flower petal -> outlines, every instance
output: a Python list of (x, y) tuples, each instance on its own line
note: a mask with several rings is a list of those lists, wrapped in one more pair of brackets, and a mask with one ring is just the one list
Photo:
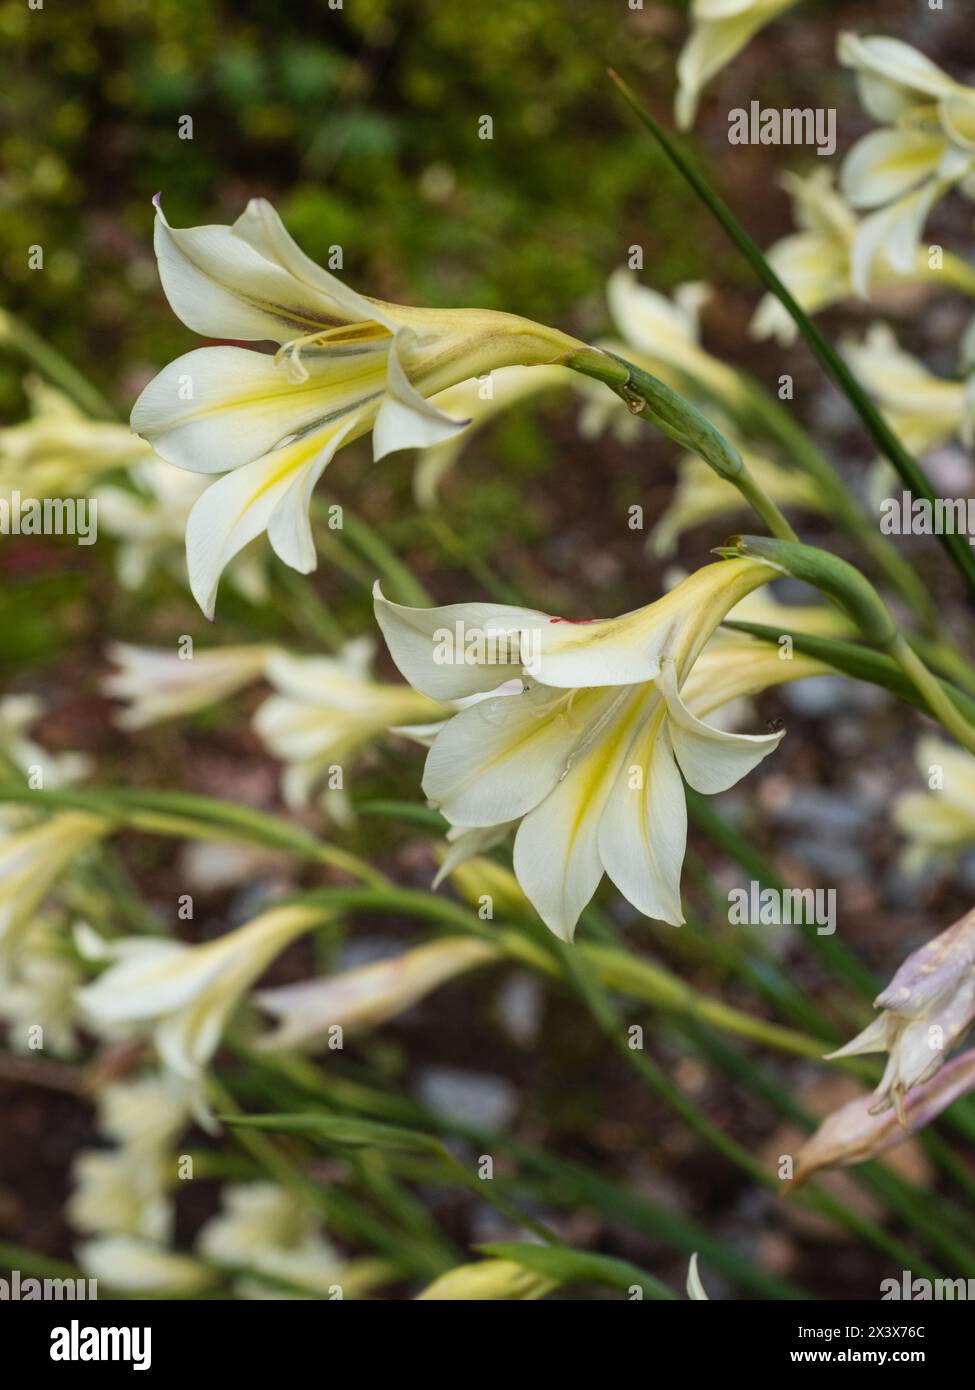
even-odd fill
[(324, 429), (249, 463), (213, 483), (196, 502), (187, 521), (186, 548), (191, 591), (205, 614), (212, 618), (220, 576), (225, 566), (253, 539), (267, 528), (272, 546), (283, 561), (303, 573), (315, 568), (316, 559), (308, 515), (310, 493), (328, 462), (356, 422), (354, 418), (338, 431)]
[(416, 336), (410, 329), (402, 329), (396, 336), (388, 356), (387, 388), (373, 428), (373, 454), (375, 462), (392, 452), (408, 448), (422, 448), (445, 443), (471, 424), (471, 419), (453, 420), (436, 405), (418, 392), (409, 379), (403, 360)]
[(332, 346), (326, 351), (306, 350), (301, 360), (307, 378), (299, 383), (292, 380), (285, 364), (266, 354), (242, 348), (224, 347), (198, 349), (169, 363), (142, 392), (132, 410), (131, 425), (166, 461), (197, 473), (225, 472), (265, 455), (290, 438), (330, 425), (353, 412), (364, 412), (379, 401), (384, 391), (389, 337)]
[(924, 223), (933, 205), (949, 185), (944, 179), (932, 179), (914, 192), (864, 219), (855, 234), (851, 262), (851, 276), (856, 293), (869, 299), (875, 261), (882, 256), (893, 269), (903, 274), (909, 274), (915, 266), (919, 241)]
[(514, 842), (514, 867), (520, 885), (550, 930), (563, 941), (571, 941), (579, 917), (595, 891), (604, 872), (599, 845), (601, 815), (613, 788), (636, 724), (645, 706), (646, 692), (638, 689), (607, 697), (597, 696), (603, 711), (581, 709), (578, 698), (574, 708), (589, 727), (585, 738), (570, 754), (568, 768), (541, 802), (523, 820)]
[(587, 735), (590, 723), (612, 699), (604, 693), (582, 692), (570, 713), (567, 698), (538, 685), (520, 694), (491, 697), (456, 714), (438, 735), (427, 759), (423, 780), (424, 793), (455, 826), (489, 826), (515, 820), (537, 805), (564, 775), (574, 752)]
[[(684, 923), (680, 893), (681, 872), (686, 846), (687, 818), (684, 788), (675, 758), (666, 721), (652, 717), (640, 732), (625, 757), (599, 826), (599, 848), (603, 866), (617, 888), (632, 905), (650, 918), (678, 925)], [(631, 787), (631, 769), (639, 768), (642, 774), (638, 787)]]
[[(550, 624), (549, 616), (539, 611), (498, 604), (468, 603), (429, 608), (416, 608), (395, 604), (384, 597), (377, 581), (374, 590), (375, 615), (396, 666), (415, 689), (438, 700), (453, 700), (491, 690), (522, 675), (523, 661), (483, 660), (493, 654), (500, 658), (520, 653), (519, 637)], [(475, 638), (482, 639), (482, 660), (476, 660)]]
[(945, 148), (945, 141), (942, 135), (914, 129), (875, 130), (857, 141), (844, 160), (841, 177), (841, 189), (851, 205), (856, 208), (874, 207), (901, 198), (936, 171)]
[(182, 229), (171, 228), (157, 203), (154, 242), (163, 287), (172, 309), (187, 327), (206, 336), (255, 341), (268, 340), (282, 342), (344, 324), (373, 320), (391, 327), (382, 311), (310, 261), (291, 239), (273, 208), (265, 200), (255, 199), (233, 226), (213, 225)]
[(726, 733), (704, 723), (695, 717), (681, 700), (672, 663), (665, 662), (658, 684), (667, 705), (669, 731), (677, 761), (688, 783), (699, 792), (710, 794), (726, 790), (735, 784), (775, 749), (784, 735), (784, 731), (768, 735), (743, 735)]

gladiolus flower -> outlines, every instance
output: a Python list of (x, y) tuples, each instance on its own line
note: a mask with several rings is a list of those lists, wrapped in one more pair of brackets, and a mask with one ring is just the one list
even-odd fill
[(842, 189), (853, 207), (880, 209), (863, 219), (853, 244), (852, 275), (858, 293), (868, 298), (875, 261), (881, 255), (902, 275), (912, 271), (917, 261), (920, 237), (929, 211), (946, 191), (957, 184), (971, 196), (975, 169), (975, 90), (953, 80), (920, 52), (904, 42), (881, 36), (865, 38), (846, 32), (839, 37), (838, 54), (841, 63), (857, 72), (861, 101), (870, 114), (889, 126), (862, 137), (847, 154), (842, 171)]
[(957, 1100), (975, 1090), (975, 1049), (970, 1049), (952, 1059), (932, 1078), (916, 1086), (905, 1098), (901, 1114), (891, 1108), (879, 1112), (869, 1096), (860, 1096), (842, 1106), (826, 1118), (797, 1154), (793, 1187), (802, 1184), (816, 1171), (825, 1167), (848, 1166), (873, 1159), (906, 1140), (929, 1123)]
[(66, 1204), (66, 1216), (73, 1228), (83, 1235), (131, 1235), (158, 1241), (168, 1240), (172, 1225), (172, 1207), (165, 1194), (161, 1156), (135, 1155), (127, 1150), (81, 1152), (76, 1158), (72, 1169), (75, 1186)]
[(975, 1019), (975, 909), (908, 957), (886, 988), (873, 1003), (884, 1011), (853, 1040), (832, 1054), (831, 1058), (878, 1052), (889, 1053), (885, 1072), (874, 1093), (878, 1100), (871, 1110), (878, 1113), (894, 1106), (903, 1119), (905, 1094), (929, 1079), (943, 1066), (946, 1055)]
[(151, 452), (141, 440), (134, 438), (124, 424), (92, 420), (58, 389), (31, 376), (25, 383), (30, 407), (30, 419), (0, 429), (0, 497), (7, 497), (13, 488), (37, 498), (75, 495), (87, 489), (95, 477), (148, 456)]
[(260, 678), (273, 648), (259, 644), (211, 649), (187, 654), (117, 642), (110, 645), (107, 656), (120, 668), (103, 679), (102, 688), (104, 695), (126, 702), (126, 708), (117, 714), (115, 722), (122, 728), (134, 730), (178, 716), (190, 714), (219, 702)]
[(688, 129), (693, 124), (701, 92), (706, 84), (738, 54), (758, 31), (794, 4), (797, 0), (692, 0), (691, 15), (694, 26), (692, 33), (678, 59), (677, 68), (679, 87), (675, 102), (675, 118), (680, 129)]
[[(305, 808), (328, 780), (331, 767), (340, 768), (393, 726), (443, 718), (445, 707), (405, 685), (380, 682), (369, 674), (375, 646), (370, 639), (356, 639), (346, 644), (335, 657), (303, 657), (280, 652), (272, 654), (266, 665), (266, 675), (275, 691), (257, 710), (252, 724), (271, 754), (287, 764), (283, 779), (284, 798), (291, 807)], [(333, 797), (329, 797), (333, 810), (337, 809)], [(329, 789), (341, 795), (339, 786)]]
[(88, 1276), (96, 1279), (106, 1288), (134, 1293), (167, 1293), (184, 1296), (197, 1294), (217, 1281), (218, 1275), (201, 1262), (190, 1257), (174, 1253), (150, 1241), (127, 1235), (104, 1235), (81, 1243), (75, 1248), (79, 1264)]
[(249, 923), (205, 944), (192, 946), (170, 939), (135, 937), (104, 941), (90, 930), (76, 934), (82, 955), (114, 962), (98, 979), (78, 992), (78, 1002), (85, 1017), (101, 1032), (115, 1033), (121, 1028), (148, 1029), (161, 1060), (176, 1076), (199, 1085), (228, 1021), (252, 984), (289, 943), (324, 920), (324, 909), (296, 905), (271, 908)]
[(486, 1259), (478, 1262), (458, 1266), (440, 1276), (416, 1296), (417, 1300), (444, 1301), (533, 1301), (541, 1298), (557, 1286), (558, 1281), (528, 1269), (514, 1261), (499, 1259)]
[(37, 908), (71, 861), (77, 855), (108, 833), (111, 824), (103, 818), (85, 813), (62, 812), (35, 826), (0, 838), (0, 952), (8, 951), (14, 946), (21, 931), (28, 926)]
[(224, 1268), (266, 1276), (270, 1283), (259, 1290), (247, 1279), (234, 1287), (244, 1297), (271, 1297), (277, 1281), (308, 1290), (311, 1295), (327, 1296), (338, 1287), (345, 1297), (362, 1291), (365, 1285), (358, 1272), (377, 1271), (376, 1261), (346, 1261), (326, 1237), (317, 1216), (290, 1193), (270, 1182), (253, 1182), (226, 1187), (221, 1194), (222, 1210), (202, 1227), (197, 1240), (197, 1250), (206, 1259)]
[(913, 859), (922, 863), (935, 854), (954, 855), (975, 843), (975, 760), (967, 751), (933, 736), (924, 736), (917, 741), (915, 761), (921, 775), (931, 788), (928, 792), (911, 791), (897, 797), (892, 815), (895, 825), (911, 842)]
[(315, 568), (316, 558), (308, 513), (310, 496), (327, 463), (341, 445), (372, 431), (375, 460), (399, 449), (443, 443), (468, 422), (448, 417), (431, 398), (447, 388), (501, 366), (551, 364), (582, 345), (570, 337), (513, 315), (472, 309), (438, 310), (394, 305), (362, 296), (311, 261), (292, 240), (272, 206), (256, 198), (233, 225), (174, 229), (156, 206), (155, 247), (163, 286), (174, 312), (193, 331), (212, 337), (280, 343), (274, 357), (232, 346), (199, 349), (169, 364), (142, 393), (132, 411), (132, 426), (164, 459), (194, 472), (228, 474), (206, 491), (193, 508), (187, 527), (187, 553), (192, 591), (205, 612), (212, 616), (219, 577), (227, 562), (265, 529), (272, 547), (284, 562), (304, 573)]
[[(488, 828), (520, 821), (514, 845), (514, 868), (522, 888), (552, 932), (570, 941), (579, 916), (606, 872), (638, 910), (671, 923), (681, 923), (680, 876), (686, 837), (686, 811), (681, 773), (696, 790), (711, 794), (731, 787), (777, 746), (782, 735), (744, 736), (724, 733), (700, 721), (679, 693), (700, 651), (731, 606), (775, 574), (763, 563), (726, 561), (703, 568), (657, 602), (616, 619), (573, 622), (528, 609), (475, 603), (426, 610), (393, 605), (376, 589), (376, 615), (397, 666), (414, 687), (438, 700), (456, 699), (496, 691), (452, 717), (436, 737), (426, 763), (423, 789), (453, 827)], [(519, 693), (496, 693), (509, 680), (520, 681)]]
[(442, 984), (478, 966), (498, 960), (498, 951), (490, 944), (461, 937), (448, 937), (416, 947), (401, 954), (337, 974), (256, 993), (254, 1002), (280, 1021), (277, 1029), (262, 1038), (259, 1045), (269, 1051), (326, 1044), (332, 1027), (359, 1028), (375, 1026), (408, 1009)]
[(844, 352), (857, 374), (877, 400), (892, 428), (911, 453), (921, 455), (949, 440), (957, 438), (970, 445), (975, 424), (975, 392), (972, 381), (953, 381), (937, 377), (917, 358), (900, 348), (892, 331), (886, 324), (872, 325), (863, 343), (844, 342)]

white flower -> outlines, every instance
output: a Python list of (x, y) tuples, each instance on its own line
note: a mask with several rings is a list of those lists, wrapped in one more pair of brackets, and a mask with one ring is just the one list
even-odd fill
[(92, 761), (87, 755), (77, 752), (52, 753), (30, 737), (29, 730), (45, 711), (44, 702), (36, 696), (25, 694), (16, 694), (0, 698), (0, 754), (31, 779), (34, 787), (51, 789), (69, 785), (88, 774)]
[(915, 761), (921, 776), (930, 789), (925, 792), (913, 791), (900, 794), (894, 803), (893, 820), (900, 832), (908, 838), (915, 850), (912, 859), (918, 868), (934, 854), (954, 855), (975, 843), (975, 758), (965, 750), (930, 735), (919, 738), (915, 752)]
[(758, 31), (794, 4), (797, 0), (692, 0), (691, 13), (694, 29), (678, 59), (677, 68), (679, 87), (675, 101), (675, 118), (680, 128), (686, 129), (693, 125), (701, 92), (706, 84), (739, 53)]
[(160, 1158), (118, 1149), (109, 1151), (88, 1151), (77, 1154), (72, 1165), (74, 1187), (65, 1207), (66, 1218), (75, 1230), (85, 1235), (129, 1235), (165, 1242), (171, 1233), (173, 1215), (171, 1203), (166, 1195), (163, 1164)]
[(189, 328), (206, 336), (282, 344), (275, 357), (230, 346), (201, 349), (172, 362), (143, 392), (132, 411), (132, 425), (166, 460), (195, 472), (228, 474), (205, 491), (192, 510), (187, 529), (187, 556), (192, 591), (206, 614), (212, 615), (221, 570), (248, 542), (264, 530), (280, 559), (303, 573), (315, 568), (316, 558), (308, 513), (311, 494), (327, 463), (342, 444), (371, 431), (376, 460), (395, 450), (444, 442), (467, 423), (447, 416), (429, 399), (449, 387), (500, 366), (550, 364), (580, 346), (574, 339), (512, 315), (476, 310), (428, 310), (388, 304), (359, 295), (312, 262), (292, 240), (272, 206), (256, 198), (233, 225), (175, 229), (157, 212), (155, 246), (163, 287), (175, 312)]
[(13, 490), (37, 498), (84, 493), (97, 476), (148, 455), (150, 449), (123, 424), (91, 420), (58, 389), (36, 378), (29, 377), (25, 383), (31, 413), (29, 419), (15, 425), (0, 428), (0, 496), (8, 497)]
[(76, 1023), (75, 992), (84, 982), (84, 975), (68, 951), (62, 935), (51, 921), (34, 916), (21, 938), (18, 952), (12, 961), (0, 962), (0, 1019), (8, 1025), (7, 1045), (16, 1052), (34, 1051), (39, 1045), (49, 1055), (67, 1057), (76, 1052)]
[(38, 907), (72, 859), (109, 832), (110, 822), (101, 817), (71, 811), (57, 814), (35, 826), (4, 835), (0, 830), (0, 954), (11, 951), (21, 934), (29, 925)]
[(259, 1046), (270, 1051), (327, 1044), (332, 1027), (347, 1029), (373, 1027), (405, 1011), (442, 984), (474, 968), (498, 959), (498, 950), (486, 943), (461, 937), (445, 937), (361, 967), (257, 993), (254, 1002), (279, 1021), (277, 1029), (261, 1038)]
[(177, 1296), (198, 1294), (217, 1281), (216, 1274), (200, 1262), (190, 1257), (174, 1253), (146, 1240), (126, 1235), (105, 1235), (80, 1243), (76, 1248), (77, 1261), (88, 1277), (96, 1278), (105, 1290), (135, 1293), (167, 1293)]
[(197, 1239), (199, 1253), (213, 1263), (227, 1269), (252, 1271), (324, 1295), (343, 1284), (343, 1258), (325, 1237), (317, 1216), (283, 1188), (267, 1182), (255, 1182), (225, 1187), (221, 1194), (223, 1210), (204, 1225)]
[[(743, 383), (735, 370), (705, 350), (700, 343), (699, 313), (713, 291), (704, 283), (696, 282), (679, 285), (670, 298), (638, 282), (630, 271), (620, 268), (613, 272), (607, 284), (607, 304), (621, 342), (607, 340), (600, 345), (653, 374), (678, 391), (702, 392), (730, 408), (745, 404)], [(589, 381), (590, 403), (581, 420), (581, 429), (590, 437), (598, 434), (610, 420), (623, 439), (640, 431), (642, 422), (630, 412), (616, 394)]]
[(193, 1093), (177, 1078), (164, 1072), (139, 1077), (133, 1080), (111, 1082), (99, 1088), (96, 1097), (99, 1131), (132, 1154), (148, 1158), (167, 1153), (192, 1121)]
[(844, 352), (858, 376), (878, 401), (889, 423), (911, 454), (922, 455), (949, 440), (958, 438), (971, 445), (975, 420), (975, 392), (972, 381), (952, 381), (937, 377), (918, 359), (900, 347), (892, 330), (885, 324), (878, 323), (871, 326), (862, 345), (849, 339), (843, 344)]
[[(92, 496), (97, 501), (99, 525), (117, 540), (116, 567), (119, 583), (128, 590), (138, 590), (161, 570), (171, 573), (182, 586), (188, 584), (185, 549), (185, 531), (191, 511), (209, 485), (206, 476), (176, 469), (152, 452), (128, 470), (132, 488), (109, 482), (93, 489)], [(248, 549), (235, 557), (227, 568), (227, 579), (249, 602), (260, 603), (267, 598), (268, 586), (265, 556)]]
[(763, 563), (732, 561), (706, 566), (657, 602), (616, 619), (572, 622), (529, 609), (474, 603), (418, 610), (391, 604), (376, 590), (376, 615), (396, 664), (413, 686), (436, 699), (458, 699), (497, 688), (514, 677), (522, 681), (521, 692), (478, 701), (449, 720), (433, 742), (422, 783), (426, 794), (454, 827), (501, 827), (520, 820), (514, 847), (514, 870), (527, 896), (553, 933), (570, 941), (579, 916), (606, 872), (626, 898), (648, 916), (681, 923), (680, 876), (686, 837), (686, 811), (681, 772), (695, 789), (711, 794), (731, 787), (777, 746), (782, 734), (749, 737), (724, 733), (701, 722), (686, 705), (679, 691), (709, 637), (730, 608), (744, 595), (774, 576)]
[(971, 195), (975, 190), (975, 89), (956, 82), (914, 48), (899, 40), (880, 36), (865, 38), (846, 32), (839, 38), (838, 53), (841, 63), (856, 70), (861, 99), (869, 113), (889, 127), (860, 138), (846, 157), (842, 171), (842, 188), (853, 207), (880, 209), (865, 218), (857, 230), (852, 253), (852, 278), (858, 293), (868, 298), (876, 260), (882, 255), (896, 271), (908, 275), (916, 265), (921, 234), (929, 211), (947, 190), (956, 184)]
[(222, 701), (260, 678), (273, 649), (265, 645), (250, 645), (182, 652), (115, 642), (108, 647), (108, 658), (120, 668), (103, 679), (102, 692), (109, 697), (126, 702), (126, 708), (115, 715), (115, 721), (121, 728), (138, 729), (175, 717), (190, 714)]
[[(856, 214), (834, 189), (831, 170), (819, 169), (806, 178), (788, 172), (780, 180), (793, 199), (793, 217), (800, 230), (776, 242), (766, 253), (767, 260), (807, 314), (811, 315), (854, 295), (869, 297), (869, 291), (904, 283), (974, 284), (969, 268), (958, 258), (946, 253), (941, 270), (930, 267), (927, 256), (918, 251), (909, 265), (894, 265), (883, 240), (877, 245), (869, 288), (857, 279), (855, 254), (861, 227)], [(780, 301), (769, 292), (760, 301), (749, 329), (756, 338), (774, 337), (785, 346), (793, 342), (798, 331), (794, 321)]]
[(97, 980), (79, 991), (78, 1002), (85, 1018), (97, 1029), (113, 1031), (121, 1027), (150, 1031), (162, 1064), (184, 1080), (198, 1086), (210, 1060), (219, 1045), (224, 1027), (253, 983), (289, 942), (324, 920), (324, 909), (295, 905), (270, 908), (249, 923), (205, 944), (192, 946), (170, 939), (135, 937), (104, 941), (91, 931), (78, 933), (78, 947), (87, 958), (114, 962)]
[[(278, 652), (267, 661), (266, 675), (276, 692), (261, 705), (254, 716), (254, 728), (272, 755), (287, 764), (283, 778), (284, 799), (294, 808), (307, 807), (330, 778), (330, 768), (341, 770), (367, 746), (393, 726), (442, 719), (446, 708), (406, 686), (380, 682), (369, 674), (375, 647), (370, 639), (354, 639), (334, 657), (304, 657)], [(340, 788), (325, 790), (331, 810), (340, 812), (331, 793)]]

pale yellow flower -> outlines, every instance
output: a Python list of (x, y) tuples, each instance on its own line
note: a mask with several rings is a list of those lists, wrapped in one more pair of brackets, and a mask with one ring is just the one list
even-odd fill
[[(773, 750), (782, 736), (732, 736), (701, 722), (679, 693), (700, 653), (721, 620), (740, 598), (774, 576), (766, 565), (738, 561), (708, 565), (654, 604), (612, 620), (569, 621), (529, 609), (474, 603), (431, 609), (403, 608), (376, 594), (376, 615), (397, 666), (416, 689), (445, 701), (495, 691), (491, 698), (470, 704), (446, 723), (429, 750), (423, 782), (425, 794), (454, 827), (498, 830), (519, 821), (514, 848), (514, 872), (529, 899), (553, 933), (570, 941), (579, 916), (606, 872), (639, 911), (670, 922), (681, 922), (680, 875), (686, 836), (686, 812), (681, 773), (696, 790), (711, 793), (729, 788)], [(519, 693), (498, 693), (512, 679), (520, 682)]]
[(558, 1281), (528, 1269), (514, 1261), (499, 1259), (486, 1259), (476, 1262), (458, 1266), (439, 1276), (416, 1296), (417, 1300), (444, 1301), (533, 1301), (541, 1298), (557, 1286)]
[(900, 347), (888, 324), (873, 324), (861, 344), (849, 339), (843, 343), (844, 353), (857, 375), (877, 401), (890, 425), (910, 453), (922, 455), (950, 440), (958, 439), (971, 446), (975, 421), (975, 377), (965, 381), (948, 380), (935, 375), (917, 358)]
[(62, 391), (37, 378), (28, 378), (25, 384), (30, 410), (29, 419), (0, 429), (0, 497), (7, 497), (15, 490), (29, 497), (78, 496), (87, 493), (92, 482), (103, 474), (148, 456), (151, 452), (144, 442), (134, 437), (126, 425), (89, 419)]
[(255, 198), (233, 225), (173, 229), (159, 210), (156, 221), (155, 246), (163, 287), (175, 312), (190, 329), (207, 336), (281, 344), (275, 356), (230, 346), (200, 349), (169, 364), (141, 394), (132, 412), (132, 426), (168, 461), (195, 472), (227, 474), (206, 490), (191, 512), (187, 528), (187, 554), (192, 592), (211, 616), (222, 568), (252, 539), (266, 530), (272, 547), (284, 562), (304, 573), (316, 567), (316, 554), (308, 515), (311, 493), (328, 462), (341, 445), (372, 431), (375, 459), (400, 449), (443, 443), (467, 423), (445, 415), (430, 398), (450, 387), (501, 366), (552, 364), (581, 345), (574, 339), (511, 314), (470, 309), (436, 310), (393, 305), (359, 295), (313, 262), (297, 247), (270, 204)]
[(929, 735), (918, 740), (915, 752), (916, 766), (930, 790), (906, 792), (898, 796), (894, 804), (893, 819), (897, 828), (910, 842), (914, 852), (911, 857), (917, 868), (933, 856), (953, 856), (975, 843), (975, 758), (965, 750)]
[(261, 644), (181, 651), (144, 647), (118, 642), (109, 645), (107, 656), (120, 668), (102, 679), (102, 690), (105, 695), (124, 702), (126, 707), (115, 715), (115, 723), (122, 728), (134, 730), (172, 718), (193, 713), (220, 702), (261, 678), (274, 648)]
[(732, 61), (758, 31), (792, 6), (797, 0), (691, 0), (692, 33), (678, 59), (677, 68), (679, 86), (675, 101), (675, 119), (680, 128), (687, 129), (693, 124), (702, 90), (715, 75)]
[(96, 1029), (113, 1034), (121, 1029), (150, 1033), (161, 1062), (177, 1076), (198, 1087), (230, 1017), (273, 958), (292, 941), (321, 922), (326, 914), (320, 907), (288, 905), (270, 908), (252, 921), (202, 945), (190, 946), (172, 939), (134, 937), (105, 941), (90, 931), (79, 934), (78, 945), (85, 957), (113, 962), (98, 979), (78, 992), (78, 1002), (84, 1016)]
[(184, 1296), (198, 1294), (217, 1282), (218, 1274), (198, 1260), (172, 1252), (151, 1241), (128, 1235), (101, 1235), (76, 1246), (76, 1255), (80, 1266), (87, 1276), (97, 1279), (104, 1289), (137, 1294), (151, 1293)]
[[(438, 721), (448, 712), (444, 705), (419, 694), (407, 685), (381, 682), (370, 674), (375, 649), (371, 639), (352, 639), (333, 657), (305, 657), (277, 651), (266, 662), (266, 674), (274, 693), (259, 706), (253, 721), (256, 732), (272, 755), (286, 764), (283, 779), (283, 794), (290, 807), (308, 807), (319, 793), (323, 793), (326, 806), (341, 819), (344, 807), (336, 804), (335, 792), (342, 796), (348, 764), (393, 726)], [(327, 787), (334, 768), (340, 773), (334, 788)]]
[(847, 154), (841, 174), (843, 191), (853, 207), (876, 210), (864, 218), (857, 230), (852, 251), (852, 279), (858, 293), (868, 298), (878, 259), (883, 258), (897, 272), (908, 275), (917, 263), (920, 239), (929, 211), (945, 192), (956, 185), (970, 196), (975, 195), (975, 88), (956, 82), (916, 49), (898, 39), (881, 36), (863, 38), (850, 32), (839, 37), (838, 54), (841, 63), (856, 70), (861, 100), (869, 113), (887, 127), (862, 137)]
[(470, 970), (497, 960), (500, 952), (487, 943), (463, 937), (445, 937), (361, 967), (257, 993), (254, 1001), (278, 1021), (277, 1029), (261, 1038), (258, 1045), (268, 1050), (323, 1047), (328, 1044), (331, 1028), (354, 1029), (375, 1027), (409, 1008), (446, 982)]
[[(172, 575), (182, 586), (188, 583), (185, 547), (186, 527), (193, 507), (209, 486), (206, 476), (177, 469), (151, 452), (127, 471), (131, 487), (108, 481), (92, 489), (92, 497), (97, 501), (99, 526), (116, 540), (116, 571), (119, 583), (128, 590), (138, 590), (162, 570)], [(227, 581), (251, 603), (263, 603), (268, 596), (267, 557), (250, 548), (237, 555), (227, 567)]]
[(37, 1051), (57, 1057), (71, 1057), (77, 1049), (76, 1030), (78, 1026), (75, 994), (86, 978), (68, 950), (62, 934), (52, 921), (34, 916), (21, 937), (18, 951), (12, 960), (0, 963), (0, 1018), (7, 1026), (7, 1044), (14, 1052), (31, 1053)]
[[(934, 270), (919, 248), (907, 265), (901, 259), (895, 264), (882, 241), (877, 247), (872, 261), (870, 285), (865, 285), (858, 272), (857, 249), (863, 245), (857, 214), (834, 188), (832, 171), (819, 168), (806, 178), (787, 172), (780, 181), (793, 199), (793, 217), (800, 230), (776, 242), (766, 253), (767, 260), (807, 314), (811, 315), (853, 296), (869, 297), (871, 290), (904, 283), (933, 283), (952, 280), (967, 273), (956, 259), (946, 255), (944, 271)], [(778, 299), (770, 293), (763, 296), (750, 325), (751, 333), (758, 338), (774, 337), (785, 346), (795, 340), (798, 330), (793, 319)]]
[(173, 1217), (172, 1205), (166, 1193), (164, 1166), (160, 1157), (117, 1150), (88, 1151), (78, 1154), (72, 1164), (73, 1189), (65, 1206), (66, 1219), (76, 1231), (85, 1235), (129, 1235), (165, 1243), (171, 1233)]
[(28, 926), (40, 904), (73, 859), (108, 833), (111, 823), (101, 817), (65, 810), (28, 829), (5, 833), (0, 829), (0, 954), (9, 953), (17, 946), (19, 937)]
[(147, 1074), (134, 1079), (110, 1082), (99, 1089), (96, 1096), (99, 1131), (132, 1154), (154, 1158), (169, 1151), (192, 1121), (193, 1094), (180, 1079), (166, 1072)]
[[(204, 1258), (227, 1271), (242, 1271), (257, 1277), (235, 1282), (235, 1289), (244, 1297), (271, 1297), (276, 1283), (307, 1291), (308, 1296), (354, 1298), (373, 1282), (379, 1270), (375, 1261), (347, 1261), (329, 1241), (316, 1214), (287, 1191), (270, 1182), (253, 1182), (225, 1187), (221, 1194), (222, 1210), (202, 1227), (197, 1239), (197, 1249)], [(263, 1275), (270, 1287), (261, 1287)]]

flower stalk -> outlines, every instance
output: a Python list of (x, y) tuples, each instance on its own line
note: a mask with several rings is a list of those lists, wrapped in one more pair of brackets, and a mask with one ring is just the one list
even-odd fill
[(794, 541), (799, 538), (777, 505), (750, 473), (737, 448), (692, 404), (653, 375), (613, 353), (597, 348), (587, 347), (567, 354), (562, 360), (564, 365), (608, 386), (621, 398), (633, 414), (650, 422), (683, 447), (698, 455), (721, 477), (735, 486), (774, 536)]
[(762, 559), (795, 578), (811, 584), (836, 602), (855, 621), (868, 642), (891, 657), (919, 693), (933, 716), (968, 750), (975, 753), (975, 727), (964, 716), (901, 632), (877, 592), (865, 577), (848, 562), (815, 547), (755, 536), (736, 536), (715, 552), (727, 558), (751, 556)]

